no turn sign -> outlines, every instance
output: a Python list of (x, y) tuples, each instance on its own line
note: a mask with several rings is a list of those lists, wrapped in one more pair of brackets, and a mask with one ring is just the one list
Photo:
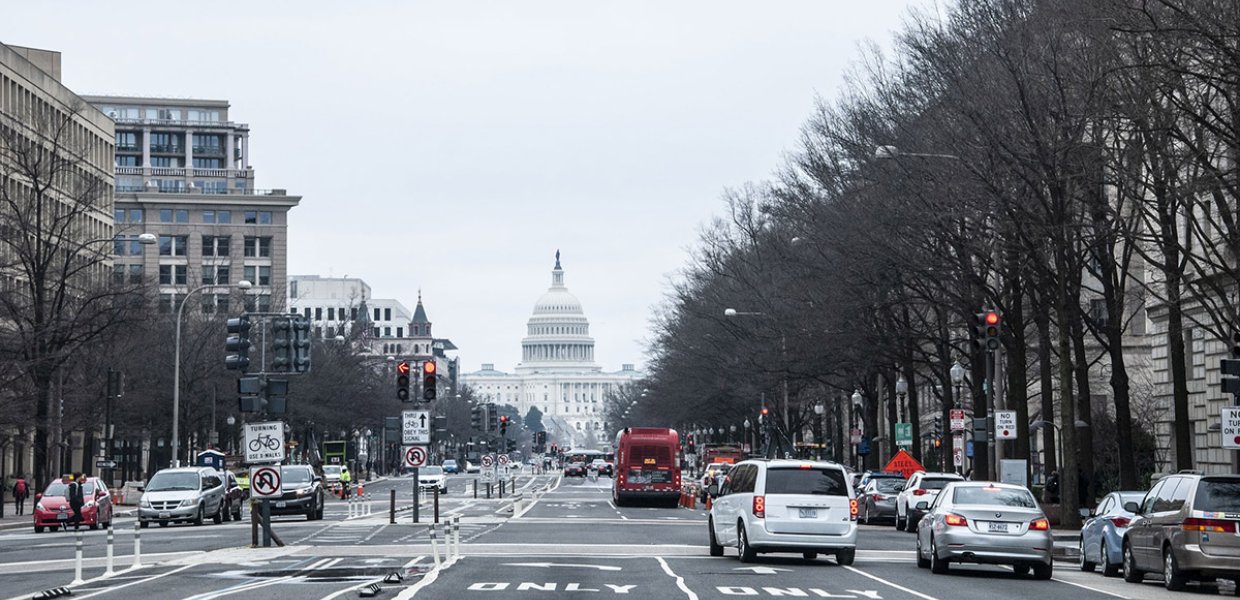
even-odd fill
[(421, 467), (425, 465), (427, 460), (427, 448), (423, 446), (411, 446), (404, 449), (404, 459), (406, 467), (415, 468)]
[(1223, 407), (1221, 410), (1221, 424), (1222, 447), (1225, 449), (1240, 449), (1240, 407)]
[(1016, 411), (1008, 411), (995, 411), (995, 437), (999, 439), (1015, 439), (1017, 436), (1017, 424)]
[(250, 478), (252, 495), (259, 498), (278, 497), (282, 494), (282, 474), (280, 465), (266, 466), (252, 467), (250, 471)]
[(491, 455), (484, 455), (481, 459), (481, 466), (484, 468), (490, 468), (494, 465), (494, 461)]
[(510, 460), (508, 454), (499, 454), (498, 457), (498, 461), (500, 465), (507, 465)]

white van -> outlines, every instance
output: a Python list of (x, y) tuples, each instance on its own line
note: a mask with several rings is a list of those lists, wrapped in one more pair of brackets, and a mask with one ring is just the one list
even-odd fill
[(816, 559), (819, 553), (832, 553), (840, 565), (851, 565), (855, 560), (858, 506), (848, 473), (838, 463), (794, 460), (749, 460), (734, 465), (713, 503), (708, 521), (710, 552), (711, 556), (722, 556), (725, 546), (736, 547), (741, 562), (752, 562), (760, 552), (800, 552), (806, 560)]

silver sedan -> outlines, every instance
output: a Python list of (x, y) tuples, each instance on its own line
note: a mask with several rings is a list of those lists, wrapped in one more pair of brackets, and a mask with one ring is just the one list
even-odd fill
[(1031, 569), (1036, 579), (1050, 579), (1053, 572), (1052, 554), (1053, 540), (1048, 520), (1029, 491), (1023, 486), (991, 482), (964, 482), (951, 482), (933, 499), (933, 504), (921, 500), (914, 508), (928, 512), (918, 525), (917, 550), (918, 568), (929, 568), (936, 574), (947, 573), (950, 562), (1001, 564), (1012, 565), (1017, 575), (1027, 575)]

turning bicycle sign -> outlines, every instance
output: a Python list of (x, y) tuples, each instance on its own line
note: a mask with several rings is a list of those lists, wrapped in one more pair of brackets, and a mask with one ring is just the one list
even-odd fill
[(250, 471), (250, 478), (252, 495), (259, 498), (272, 497), (279, 497), (282, 493), (282, 474), (280, 465), (272, 465), (268, 466), (252, 467)]
[(245, 424), (244, 438), (245, 462), (249, 464), (274, 463), (282, 462), (285, 457), (284, 422), (249, 423)]
[(427, 448), (423, 446), (411, 446), (404, 448), (404, 458), (406, 467), (413, 468), (421, 467), (425, 465), (427, 461)]

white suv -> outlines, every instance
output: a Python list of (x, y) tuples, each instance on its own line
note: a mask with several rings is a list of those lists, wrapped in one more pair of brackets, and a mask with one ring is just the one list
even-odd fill
[(818, 553), (832, 553), (840, 565), (851, 565), (855, 559), (858, 507), (848, 473), (837, 463), (790, 460), (749, 460), (734, 465), (713, 503), (708, 521), (710, 552), (711, 556), (723, 556), (724, 546), (736, 546), (741, 562), (752, 562), (760, 552), (800, 552), (808, 561), (817, 558)]
[(948, 484), (954, 481), (963, 481), (963, 477), (954, 473), (928, 473), (924, 471), (918, 471), (911, 476), (896, 497), (896, 511), (895, 526), (897, 530), (916, 532), (918, 523), (924, 514), (911, 507), (915, 507), (920, 501), (926, 501), (928, 505), (932, 503), (938, 492)]

